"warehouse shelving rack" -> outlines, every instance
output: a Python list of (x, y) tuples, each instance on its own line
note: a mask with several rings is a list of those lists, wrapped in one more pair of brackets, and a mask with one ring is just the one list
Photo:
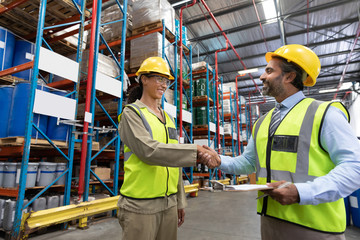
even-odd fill
[[(2, 148), (2, 157), (22, 157), (22, 164), (20, 174), (20, 180), (19, 189), (0, 189), (0, 195), (7, 196), (17, 197), (14, 226), (11, 234), (14, 239), (18, 238), (23, 210), (33, 203), (34, 200), (40, 196), (51, 187), (62, 187), (53, 185), (57, 180), (66, 174), (66, 183), (64, 187), (64, 205), (69, 204), (70, 200), (71, 182), (72, 171), (74, 159), (74, 148), (75, 142), (82, 142), (75, 139), (74, 126), (83, 126), (76, 121), (76, 117), (79, 89), (83, 89), (84, 83), (80, 88), (80, 82), (81, 66), (79, 62), (81, 63), (84, 27), (86, 29), (90, 25), (84, 26), (85, 21), (89, 15), (89, 11), (85, 10), (85, 1), (81, 1), (80, 7), (72, 0), (73, 7), (80, 14), (75, 14), (71, 17), (68, 16), (57, 24), (51, 23), (46, 25), (45, 19), (47, 16), (47, 0), (42, 0), (40, 6), (37, 33), (27, 35), (30, 38), (36, 36), (36, 47), (34, 60), (28, 63), (0, 72), (1, 76), (32, 68), (34, 72), (31, 81), (31, 94), (26, 122), (25, 140), (23, 146), (13, 146)], [(49, 139), (44, 132), (39, 129), (32, 123), (34, 103), (37, 96), (36, 86), (37, 82), (37, 76), (42, 77), (39, 73), (39, 70), (46, 71), (52, 76), (52, 74), (58, 75), (67, 79), (62, 81), (52, 83), (51, 76), (48, 86), (63, 89), (73, 89), (66, 97), (71, 95), (72, 102), (75, 107), (73, 119), (68, 119), (67, 123), (71, 122), (71, 136), (69, 142), (69, 147), (65, 149), (57, 147), (55, 142)], [(50, 184), (44, 188), (23, 207), (25, 192), (27, 168), (30, 156), (30, 149), (34, 146), (30, 143), (31, 137), (31, 132), (33, 127), (53, 146), (55, 151), (48, 148), (35, 149), (32, 151), (31, 156), (42, 155), (53, 155), (57, 150), (57, 154), (62, 156), (68, 161), (68, 167), (65, 172)], [(54, 37), (58, 40), (71, 36), (78, 32), (78, 42), (76, 62), (68, 59), (60, 55), (41, 47), (43, 45), (52, 50), (49, 44), (55, 40), (51, 39), (46, 41), (45, 33), (52, 31), (55, 33), (62, 29), (79, 24), (79, 29)], [(120, 147), (120, 138), (117, 136), (102, 149), (90, 158), (92, 142), (91, 138), (85, 143), (89, 146), (88, 151), (88, 160), (93, 159), (99, 156), (113, 157), (118, 162), (115, 166), (115, 172), (118, 172), (118, 163)], [(75, 70), (71, 77), (66, 76), (58, 71), (45, 66), (44, 55), (50, 55), (49, 64), (55, 66), (65, 62), (70, 64)], [(123, 30), (122, 39), (125, 39), (127, 0), (124, 0), (123, 8), (118, 1), (116, 1), (123, 13)], [(113, 142), (117, 142), (117, 148), (114, 153), (102, 153), (103, 149)], [(122, 69), (118, 82), (122, 83), (123, 79), (124, 54), (121, 54), (118, 63), (119, 68)], [(114, 174), (113, 189), (113, 194), (117, 194), (118, 174)], [(92, 97), (92, 112), (94, 112), (95, 101), (101, 105), (100, 100)], [(89, 191), (87, 184), (84, 196), (84, 201), (86, 201)], [(57, 49), (68, 45), (58, 44), (54, 44)], [(118, 114), (121, 110), (121, 99), (120, 97), (118, 108)], [(121, 45), (122, 53), (124, 53), (125, 41)], [(97, 25), (97, 36), (99, 39), (99, 25)], [(100, 17), (101, 6), (96, 16)], [(93, 63), (96, 72), (96, 57)], [(117, 125), (110, 119), (116, 130)], [(58, 62), (51, 62), (50, 59), (56, 59)], [(95, 94), (95, 85), (91, 92)], [(66, 72), (70, 72), (70, 68), (66, 68)], [(90, 132), (95, 128), (91, 125)], [(98, 74), (91, 76), (95, 79)], [(94, 115), (92, 115), (92, 122), (94, 122)], [(51, 15), (51, 6), (49, 13)], [(91, 171), (89, 167), (89, 176)], [(39, 186), (35, 189), (41, 189)], [(104, 184), (99, 178), (98, 180)]]
[[(237, 100), (237, 107), (236, 105), (237, 110), (239, 110), (238, 116), (241, 116), (239, 117), (238, 128), (238, 138), (239, 144), (237, 145), (241, 148), (238, 148), (239, 152), (239, 155), (243, 153), (244, 149), (244, 144), (243, 146), (244, 139), (242, 139), (242, 136), (243, 126), (245, 126), (245, 131), (247, 131), (246, 122), (246, 117), (245, 119), (245, 123), (242, 122), (242, 118), (241, 117), (242, 111), (244, 111), (244, 115), (246, 116), (245, 112), (245, 108), (242, 108), (242, 106), (245, 106), (245, 101), (243, 104), (241, 101), (241, 97), (239, 96)], [(246, 139), (246, 143), (247, 141), (249, 139)]]
[[(68, 19), (64, 19), (57, 23), (50, 23), (46, 25), (45, 21), (47, 14), (47, 1), (43, 0), (40, 4), (39, 9), (39, 15), (37, 21), (37, 28), (34, 60), (28, 63), (0, 72), (1, 76), (32, 68), (33, 72), (30, 83), (31, 83), (30, 98), (28, 102), (28, 110), (26, 120), (24, 142), (22, 146), (10, 147), (6, 148), (3, 154), (16, 157), (22, 157), (18, 189), (13, 191), (5, 189), (0, 190), (3, 196), (16, 194), (17, 199), (14, 218), (13, 229), (11, 233), (13, 239), (18, 239), (23, 211), (51, 187), (54, 186), (55, 182), (65, 175), (66, 179), (64, 189), (64, 205), (69, 204), (71, 187), (71, 182), (74, 154), (74, 134), (71, 133), (68, 149), (62, 149), (41, 130), (33, 123), (34, 112), (39, 114), (52, 116), (70, 120), (75, 120), (78, 100), (78, 95), (80, 71), (78, 62), (81, 61), (85, 15), (87, 14), (84, 2), (82, 2), (80, 8), (74, 1), (72, 7), (79, 13)], [(58, 155), (62, 156), (67, 162), (67, 169), (49, 185), (45, 187), (30, 200), (25, 205), (24, 203), (28, 165), (30, 156), (30, 151), (33, 146), (31, 143), (31, 134), (33, 127), (45, 138), (56, 151)], [(49, 100), (48, 105), (54, 104), (53, 98), (47, 98), (52, 94), (37, 90), (38, 77), (44, 79), (39, 70), (49, 73), (51, 83), (53, 74), (67, 78), (72, 81), (71, 87), (72, 91), (63, 97), (59, 97), (61, 103), (57, 104), (64, 104), (64, 107), (73, 110), (65, 117), (63, 112), (58, 115), (50, 113), (49, 107), (41, 105), (42, 101)], [(56, 32), (59, 30), (75, 24), (79, 24), (78, 37), (78, 44), (76, 61), (71, 60), (55, 52), (45, 39), (44, 32), (52, 31)], [(59, 62), (69, 71), (65, 72), (58, 68)], [(30, 17), (26, 10), (22, 10), (24, 16)], [(69, 129), (73, 133), (73, 125)], [(39, 109), (40, 104), (43, 109)]]
[[(237, 135), (239, 124), (240, 123), (237, 123), (236, 117), (238, 113), (237, 112), (236, 104), (237, 104), (235, 92), (234, 93), (230, 87), (229, 97), (230, 101), (230, 115), (229, 113), (231, 128), (231, 135), (229, 136), (231, 140), (231, 142), (232, 156), (234, 157), (238, 155), (239, 155), (239, 151), (237, 142), (238, 142), (239, 139)], [(227, 146), (229, 145), (227, 144), (226, 144)]]
[[(216, 129), (215, 125), (210, 119), (210, 106), (214, 106), (215, 92), (215, 86), (214, 82), (215, 80), (214, 76), (215, 76), (214, 70), (211, 70), (207, 62), (205, 69), (200, 70), (193, 73), (193, 82), (194, 82), (201, 78), (206, 78), (206, 96), (201, 96), (193, 98), (193, 106), (196, 107), (206, 106), (207, 120), (207, 127), (205, 128), (202, 126), (196, 126), (193, 130), (194, 137), (204, 137), (207, 143), (206, 143), (209, 147), (213, 145), (215, 140), (215, 135), (210, 133), (215, 133)], [(191, 176), (204, 177), (208, 177), (210, 176), (209, 172), (193, 172)], [(213, 90), (213, 94), (211, 97), (210, 91), (211, 87)]]

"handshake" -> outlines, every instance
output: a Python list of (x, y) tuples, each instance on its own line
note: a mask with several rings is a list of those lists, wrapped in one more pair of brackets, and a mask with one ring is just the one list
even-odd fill
[(221, 160), (219, 156), (216, 151), (205, 145), (201, 146), (197, 145), (197, 162), (208, 166), (208, 168), (214, 168), (220, 166), (221, 162)]

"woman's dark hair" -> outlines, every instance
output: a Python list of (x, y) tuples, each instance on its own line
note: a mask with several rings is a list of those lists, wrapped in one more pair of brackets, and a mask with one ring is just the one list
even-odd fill
[(304, 89), (304, 85), (302, 80), (303, 78), (303, 76), (304, 70), (303, 70), (297, 65), (292, 62), (288, 62), (286, 59), (279, 57), (272, 57), (281, 60), (280, 63), (280, 68), (281, 68), (283, 73), (288, 73), (293, 72), (297, 73), (295, 79), (290, 83), (298, 89), (302, 91)]
[(140, 99), (142, 96), (143, 90), (143, 86), (141, 80), (141, 75), (139, 78), (139, 85), (136, 86), (130, 89), (128, 98), (127, 103), (129, 104), (135, 102), (135, 101)]

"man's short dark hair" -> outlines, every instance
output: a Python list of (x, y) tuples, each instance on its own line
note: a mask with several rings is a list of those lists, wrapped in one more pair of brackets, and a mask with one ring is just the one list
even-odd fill
[(302, 80), (303, 72), (304, 72), (299, 66), (292, 62), (288, 62), (286, 59), (279, 57), (272, 57), (280, 60), (280, 67), (284, 75), (284, 73), (296, 72), (296, 76), (295, 79), (290, 83), (298, 89), (302, 91), (304, 89), (304, 85)]

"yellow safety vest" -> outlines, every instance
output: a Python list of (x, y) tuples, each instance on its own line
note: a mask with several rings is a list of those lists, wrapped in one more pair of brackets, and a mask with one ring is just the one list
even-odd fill
[[(295, 183), (303, 183), (308, 181), (312, 181), (316, 178), (328, 174), (335, 166), (331, 160), (328, 153), (322, 147), (320, 141), (320, 133), (324, 117), (326, 112), (330, 106), (334, 106), (343, 111), (349, 120), (349, 115), (345, 107), (339, 102), (325, 102), (319, 101), (309, 98), (305, 98), (293, 107), (283, 119), (275, 132), (273, 137), (269, 138), (269, 127), (272, 113), (274, 109), (270, 110), (266, 115), (261, 117), (255, 124), (252, 132), (256, 150), (256, 178), (258, 184), (262, 184), (284, 180)], [(343, 199), (333, 202), (314, 205), (303, 205), (295, 204), (283, 206), (278, 202), (269, 197), (258, 200), (257, 208), (257, 212), (262, 215), (274, 217), (309, 228), (320, 231), (332, 233), (341, 233), (345, 231), (346, 225), (346, 217), (344, 203)]]
[[(179, 168), (175, 167), (166, 167), (153, 165), (149, 165), (142, 161), (133, 153), (129, 147), (125, 145), (124, 148), (124, 171), (125, 171), (123, 184), (120, 190), (120, 194), (127, 197), (138, 199), (150, 199), (163, 197), (172, 195), (177, 193), (177, 189), (179, 178)], [(177, 144), (178, 140), (176, 128), (173, 119), (164, 111), (165, 119), (165, 124), (160, 121), (157, 116), (152, 113), (145, 107), (141, 108), (134, 104), (130, 104), (125, 106), (130, 108), (136, 112), (142, 120), (145, 127), (153, 139), (163, 143), (172, 144)], [(121, 120), (121, 114), (118, 119)]]

